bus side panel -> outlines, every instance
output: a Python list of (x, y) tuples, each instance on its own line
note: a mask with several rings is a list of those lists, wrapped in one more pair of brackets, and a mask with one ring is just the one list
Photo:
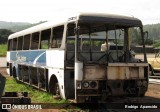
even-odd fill
[[(63, 98), (65, 99), (64, 84), (64, 52), (65, 54), (64, 50), (50, 50), (46, 51), (46, 66), (50, 67), (49, 68), (49, 74), (48, 83), (50, 83), (50, 81), (51, 76), (54, 75), (56, 76), (59, 84), (60, 89), (60, 93), (62, 97)], [(51, 83), (55, 83), (53, 82), (51, 82)]]
[(36, 50), (32, 51), (13, 51), (7, 54), (7, 58), (9, 58), (6, 60), (10, 60), (10, 71), (9, 71), (10, 73), (13, 72), (14, 69), (14, 73), (13, 73), (15, 76), (16, 78), (18, 75), (18, 65), (21, 64), (29, 66), (36, 66), (34, 67), (41, 66), (45, 66), (46, 64), (46, 51), (42, 50)]
[(64, 69), (64, 50), (49, 50), (47, 51), (46, 52), (46, 66), (55, 68), (59, 68)]
[(22, 63), (31, 64), (32, 65), (33, 64), (40, 65), (44, 65), (45, 67), (46, 63), (46, 58), (45, 51), (43, 50), (36, 50), (34, 51), (23, 51), (11, 52), (10, 55), (10, 60), (18, 63)]

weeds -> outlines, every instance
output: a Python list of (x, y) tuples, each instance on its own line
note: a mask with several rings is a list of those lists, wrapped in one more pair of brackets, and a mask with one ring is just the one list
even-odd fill
[(5, 92), (28, 92), (29, 97), (31, 97), (32, 104), (33, 103), (67, 103), (69, 102), (63, 99), (58, 100), (54, 99), (52, 94), (47, 93), (36, 89), (26, 84), (20, 83), (22, 82), (17, 81), (11, 77), (7, 77), (5, 88)]
[(7, 44), (0, 44), (0, 55), (1, 57), (5, 57), (7, 52)]

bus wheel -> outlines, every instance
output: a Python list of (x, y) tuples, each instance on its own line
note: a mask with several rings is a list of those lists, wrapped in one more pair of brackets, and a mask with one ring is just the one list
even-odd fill
[(16, 68), (14, 66), (13, 71), (13, 77), (16, 78), (17, 76), (16, 72)]
[(55, 95), (54, 98), (56, 99), (60, 99), (61, 98), (60, 94), (60, 90), (58, 82), (57, 82), (54, 87), (54, 91)]

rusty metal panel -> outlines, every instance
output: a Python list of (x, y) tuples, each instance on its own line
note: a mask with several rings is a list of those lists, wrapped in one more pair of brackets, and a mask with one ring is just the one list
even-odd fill
[(110, 79), (116, 80), (117, 79), (126, 79), (128, 76), (128, 71), (126, 67), (107, 67), (107, 78)]
[(144, 67), (139, 67), (139, 78), (144, 78)]
[(110, 66), (114, 67), (115, 66), (120, 66), (123, 67), (121, 66), (126, 67), (144, 67), (148, 66), (148, 63), (108, 63), (108, 66), (112, 67)]
[(144, 67), (130, 67), (130, 77), (131, 79), (138, 78), (144, 78)]
[(133, 79), (138, 78), (139, 72), (139, 68), (137, 67), (131, 67), (129, 68), (130, 74), (130, 78)]
[(96, 66), (85, 66), (84, 69), (84, 80), (91, 80), (104, 79), (106, 75), (106, 68), (107, 67), (98, 65)]
[(125, 66), (120, 67), (120, 66), (115, 67), (111, 66), (113, 67), (107, 67), (107, 78), (110, 79), (114, 80), (125, 79), (133, 79), (140, 78), (144, 78), (144, 67), (123, 67)]

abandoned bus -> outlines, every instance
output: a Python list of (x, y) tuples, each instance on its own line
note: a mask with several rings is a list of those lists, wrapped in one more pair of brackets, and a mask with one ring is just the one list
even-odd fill
[[(136, 18), (117, 15), (90, 13), (80, 13), (75, 16), (69, 18), (65, 20), (58, 19), (54, 21), (44, 23), (13, 34), (9, 36), (8, 41), (7, 64), (9, 74), (18, 80), (42, 90), (58, 95), (65, 99), (73, 99), (77, 102), (96, 101), (105, 101), (108, 97), (121, 96), (143, 96), (148, 88), (148, 67), (145, 50), (144, 39), (144, 35), (141, 21)], [(143, 47), (141, 59), (137, 57), (132, 48), (137, 45), (142, 45)]]

